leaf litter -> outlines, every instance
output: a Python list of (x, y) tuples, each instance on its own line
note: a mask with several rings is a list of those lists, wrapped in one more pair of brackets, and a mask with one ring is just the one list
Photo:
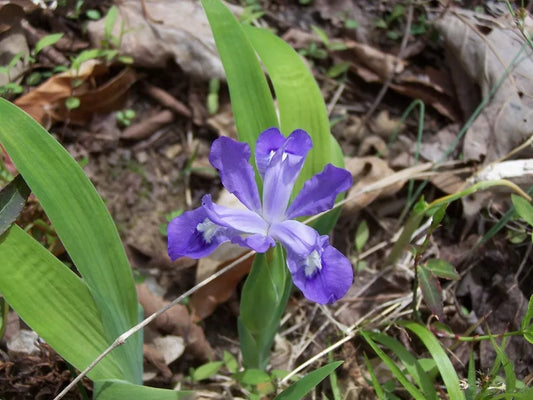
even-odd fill
[[(344, 328), (365, 323), (367, 327), (382, 327), (408, 315), (412, 298), (413, 256), (406, 252), (394, 266), (383, 264), (405, 221), (399, 219), (410, 194), (410, 181), (432, 181), (423, 194), (430, 200), (463, 188), (476, 165), (458, 162), (459, 157), (488, 165), (505, 157), (531, 136), (531, 49), (525, 49), (522, 57), (471, 125), (459, 147), (447, 156), (447, 163), (435, 170), (430, 162), (441, 161), (480, 100), (488, 94), (523, 43), (510, 18), (495, 18), (455, 8), (435, 19), (434, 24), (448, 51), (445, 59), (442, 49), (411, 34), (406, 58), (398, 59), (399, 42), (389, 39), (371, 23), (392, 11), (392, 1), (373, 7), (363, 1), (333, 1), (304, 6), (291, 2), (265, 1), (266, 17), (260, 21), (284, 34), (292, 27), (292, 42), (300, 51), (314, 41), (323, 46), (310, 25), (319, 25), (330, 39), (346, 43), (345, 50), (327, 49), (326, 59), (308, 58), (327, 102), (331, 102), (331, 118), (341, 118), (332, 130), (339, 139), (355, 182), (332, 239), (360, 269), (347, 296), (331, 309), (318, 308), (296, 295), (291, 298), (276, 341), (272, 363), (281, 368), (292, 369), (330, 345)], [(164, 232), (167, 214), (196, 207), (205, 192), (218, 193), (221, 187), (215, 175), (203, 173), (210, 144), (217, 135), (234, 135), (226, 86), (221, 86), (218, 111), (207, 119), (208, 81), (212, 77), (224, 78), (203, 13), (196, 2), (186, 1), (178, 7), (145, 0), (147, 16), (138, 2), (120, 2), (115, 31), (126, 21), (120, 52), (133, 56), (134, 66), (114, 65), (110, 69), (100, 61), (84, 65), (78, 77), (57, 74), (17, 99), (54, 132), (78, 160), (88, 159), (85, 169), (106, 201), (122, 234), (133, 267), (145, 282), (138, 285), (139, 297), (147, 315), (239, 256), (240, 248), (198, 262), (186, 258), (172, 263), (167, 259)], [(478, 244), (489, 227), (508, 209), (506, 202), (474, 200), (478, 209), (454, 203), (448, 210), (448, 218), (429, 240), (426, 257), (438, 257), (451, 263), (462, 276), (458, 283), (441, 280), (443, 308), (437, 312), (455, 332), (464, 332), (476, 324), (475, 333), (500, 332), (517, 328), (533, 286), (531, 273), (518, 265), (530, 263), (530, 252), (511, 243), (502, 232), (483, 245)], [(176, 306), (147, 329), (145, 346), (146, 382), (169, 387), (187, 376), (189, 367), (211, 359), (222, 360), (224, 349), (237, 356), (236, 316), (239, 287), (250, 265), (244, 263), (192, 296), (187, 306)], [(346, 360), (338, 379), (347, 399), (373, 398), (361, 352), (362, 341), (352, 340), (344, 344), (334, 356)], [(15, 361), (2, 353), (0, 380), (7, 393), (19, 393), (42, 384), (45, 374), (21, 386), (13, 374), (12, 363), (21, 362), (24, 369), (43, 360), (43, 354)], [(520, 378), (532, 373), (532, 362), (522, 340), (512, 338), (506, 350)], [(400, 117), (413, 99), (421, 98), (427, 106), (422, 140), (417, 140), (418, 116)], [(86, 82), (80, 88), (81, 107), (75, 112), (65, 110), (63, 101), (71, 95), (72, 79), (81, 78)], [(355, 135), (377, 93), (390, 77), (390, 90), (368, 123)], [(194, 387), (210, 398), (225, 398), (221, 383), (196, 383)], [(477, 353), (481, 368), (488, 369), (496, 356), (489, 342), (482, 343)], [(137, 113), (131, 129), (118, 125), (114, 111), (131, 108)], [(349, 62), (348, 70), (339, 82), (325, 75), (333, 63)], [(368, 222), (369, 239), (357, 249), (353, 241), (361, 219)], [(93, 46), (99, 46), (104, 33), (102, 21), (89, 24), (89, 36)], [(458, 371), (468, 362), (469, 347), (463, 344), (454, 349)], [(379, 358), (369, 360), (380, 380), (391, 378)], [(404, 331), (390, 330), (413, 353), (421, 349), (410, 342)], [(69, 379), (55, 364), (54, 386)], [(525, 162), (530, 157), (527, 148), (511, 157)], [(347, 19), (359, 21), (360, 29), (345, 28)], [(422, 302), (420, 312), (428, 318), (433, 312)], [(47, 25), (34, 18), (30, 22), (43, 31)], [(465, 227), (465, 214), (479, 223)], [(152, 116), (165, 116), (147, 127)], [(532, 183), (526, 179), (519, 183), (527, 188)], [(344, 85), (336, 101), (333, 93)], [(47, 348), (45, 357), (53, 357), (53, 351)], [(53, 47), (70, 56), (68, 49)], [(423, 232), (412, 239), (418, 244)], [(150, 282), (157, 282), (157, 293)], [(102, 97), (110, 101), (97, 104)]]

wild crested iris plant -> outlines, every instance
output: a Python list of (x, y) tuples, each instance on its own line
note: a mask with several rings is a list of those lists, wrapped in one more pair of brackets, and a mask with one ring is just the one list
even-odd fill
[(173, 260), (183, 256), (199, 258), (209, 255), (223, 242), (230, 241), (262, 253), (275, 245), (277, 240), (285, 248), (287, 264), (294, 283), (303, 293), (307, 299), (321, 304), (332, 303), (342, 297), (350, 287), (353, 279), (352, 265), (347, 258), (329, 243), (328, 237), (320, 234), (314, 229), (294, 219), (312, 215), (331, 209), (338, 194), (351, 186), (351, 176), (349, 172), (329, 164), (320, 172), (307, 181), (289, 205), (292, 190), (312, 145), (311, 137), (304, 130), (296, 130), (286, 139), (276, 127), (263, 131), (257, 140), (255, 159), (257, 169), (263, 181), (263, 201), (261, 202), (253, 168), (249, 161), (251, 153), (249, 145), (223, 136), (213, 142), (209, 159), (212, 165), (219, 170), (222, 183), (226, 189), (237, 197), (247, 209), (233, 209), (214, 204), (209, 193), (203, 197), (201, 207), (184, 213), (171, 221), (168, 227), (168, 253)]

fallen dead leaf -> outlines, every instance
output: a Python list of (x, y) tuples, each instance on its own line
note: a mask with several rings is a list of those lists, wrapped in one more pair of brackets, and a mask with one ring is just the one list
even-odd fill
[[(459, 61), (454, 66), (452, 73), (458, 83), (464, 83), (464, 76), (471, 82), (467, 87), (473, 87), (477, 85), (480, 89), (480, 97), (484, 99), (500, 80), (516, 55), (522, 50), (522, 54), (490, 101), (484, 108), (468, 130), (464, 139), (463, 152), (466, 160), (482, 160), (486, 164), (505, 156), (533, 134), (533, 50), (526, 43), (512, 20), (495, 20), (488, 16), (480, 16), (468, 11), (455, 9), (445, 15), (434, 24), (441, 34), (450, 57)], [(533, 155), (533, 151), (529, 149), (520, 154), (528, 158)], [(472, 109), (472, 105), (462, 108)]]
[(365, 193), (364, 189), (380, 180), (396, 174), (388, 165), (386, 161), (377, 157), (369, 156), (371, 157), (356, 157), (345, 159), (345, 168), (351, 173), (353, 178), (356, 183), (350, 190), (347, 195), (347, 201), (343, 208), (343, 212), (348, 213), (353, 213), (367, 206), (380, 197), (387, 197), (392, 196), (402, 188), (405, 182), (405, 179), (399, 179), (380, 189)]
[[(127, 68), (101, 86), (95, 88), (90, 84), (91, 78), (104, 75), (107, 71), (106, 66), (95, 60), (89, 60), (82, 65), (78, 71), (71, 70), (55, 75), (33, 90), (17, 99), (14, 103), (24, 110), (45, 127), (50, 126), (52, 122), (67, 120), (72, 123), (80, 125), (85, 125), (93, 114), (108, 112), (123, 108), (126, 93), (135, 82), (137, 78), (134, 71)], [(65, 105), (65, 100), (70, 97), (77, 97), (80, 101), (80, 105), (77, 109), (68, 110)], [(73, 89), (75, 81), (81, 81), (82, 84)]]
[[(202, 361), (212, 359), (213, 355), (213, 351), (210, 345), (207, 341), (204, 333), (200, 326), (194, 324), (186, 307), (181, 304), (177, 304), (159, 317), (154, 321), (155, 327), (162, 333), (166, 335), (175, 335), (183, 338), (185, 342), (186, 348), (193, 356)], [(151, 292), (145, 284), (141, 284), (137, 286), (137, 292), (139, 301), (143, 308), (146, 316), (151, 315), (168, 304), (169, 302)]]
[[(225, 79), (223, 68), (216, 51), (214, 40), (204, 10), (199, 2), (190, 0), (182, 0), (177, 2), (172, 0), (144, 0), (145, 9), (151, 18), (146, 17), (141, 1), (135, 0), (117, 2), (118, 13), (113, 32), (116, 37), (120, 36), (121, 28), (125, 33), (120, 44), (120, 53), (133, 57), (135, 64), (144, 67), (165, 67), (171, 58), (187, 73), (203, 79), (210, 79), (214, 77)], [(88, 23), (88, 31), (90, 39), (94, 47), (98, 47), (105, 36), (105, 19)]]

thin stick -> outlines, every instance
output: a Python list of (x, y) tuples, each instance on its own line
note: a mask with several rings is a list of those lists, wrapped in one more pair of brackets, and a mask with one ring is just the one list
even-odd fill
[(254, 251), (250, 251), (207, 278), (175, 299), (170, 303), (148, 317), (141, 322), (122, 334), (84, 370), (61, 392), (53, 400), (59, 400), (66, 394), (104, 358), (116, 348), (125, 343), (126, 340), (141, 329), (148, 325), (155, 319), (186, 298), (198, 290), (219, 277), (243, 261), (249, 258), (257, 252)]

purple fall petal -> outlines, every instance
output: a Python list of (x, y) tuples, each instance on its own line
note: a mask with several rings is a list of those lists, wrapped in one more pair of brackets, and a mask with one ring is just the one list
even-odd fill
[(322, 171), (306, 181), (302, 189), (298, 194), (287, 210), (287, 218), (291, 219), (308, 215), (314, 215), (332, 208), (334, 204), (336, 196), (350, 187), (352, 183), (351, 175), (347, 170), (333, 166), (332, 164), (328, 164)]
[(233, 229), (241, 233), (258, 234), (266, 235), (268, 230), (268, 225), (266, 221), (261, 218), (258, 214), (248, 209), (238, 209), (230, 208), (218, 205), (212, 202), (211, 195), (203, 195), (202, 202), (203, 206), (207, 215), (210, 220), (219, 225)]
[[(223, 227), (218, 227), (214, 224), (210, 225), (207, 215), (204, 209), (201, 207), (194, 210), (185, 212), (179, 216), (171, 220), (167, 228), (168, 244), (168, 252), (171, 259), (175, 260), (180, 257), (186, 256), (197, 259), (208, 255), (212, 252), (223, 242), (230, 240), (234, 233), (231, 229)], [(204, 232), (198, 230), (198, 224), (206, 228)]]
[(282, 147), (277, 150), (273, 156), (264, 174), (263, 197), (263, 217), (270, 222), (275, 222), (285, 220), (285, 213), (293, 188), (295, 182), (303, 166), (306, 156), (312, 145), (311, 139), (305, 131), (301, 130), (295, 130), (286, 140)]
[(306, 256), (320, 245), (320, 236), (316, 230), (302, 223), (295, 220), (289, 220), (273, 224), (270, 228), (269, 234), (283, 245), (287, 250), (289, 252), (302, 256)]
[(255, 211), (259, 211), (261, 207), (260, 199), (253, 168), (249, 162), (251, 153), (248, 144), (239, 142), (227, 137), (220, 137), (213, 142), (209, 159), (212, 165), (219, 170), (222, 183), (227, 190), (232, 193), (249, 209)]
[(322, 304), (331, 304), (344, 296), (351, 286), (353, 279), (353, 270), (351, 264), (348, 259), (333, 246), (326, 244), (321, 252), (317, 252), (305, 258), (302, 258), (289, 253), (287, 255), (287, 263), (291, 271), (294, 284), (299, 288), (307, 299)]
[(255, 155), (256, 165), (261, 178), (264, 178), (265, 172), (275, 152), (284, 144), (286, 139), (277, 127), (272, 127), (262, 132), (258, 139), (256, 144)]

